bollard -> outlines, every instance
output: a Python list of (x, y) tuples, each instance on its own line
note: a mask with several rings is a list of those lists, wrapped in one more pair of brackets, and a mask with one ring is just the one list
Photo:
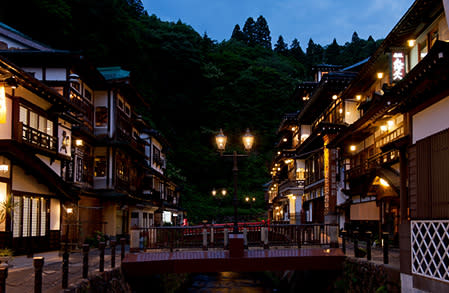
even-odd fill
[(67, 289), (68, 285), (68, 281), (69, 265), (69, 254), (67, 244), (65, 244), (64, 253), (63, 251), (62, 268), (62, 289)]
[(83, 259), (82, 277), (83, 278), (85, 279), (88, 278), (88, 260), (89, 248), (89, 244), (84, 244), (82, 245)]
[(372, 232), (368, 231), (366, 233), (366, 238), (367, 254), (367, 260), (371, 260), (371, 244)]
[(354, 257), (358, 257), (359, 253), (358, 248), (358, 233), (360, 232), (356, 231), (353, 231), (354, 249)]
[(0, 266), (0, 293), (5, 293), (6, 291), (6, 280), (8, 273), (8, 267), (6, 266)]
[(224, 231), (224, 249), (228, 249), (228, 228), (225, 228)]
[(202, 232), (203, 236), (202, 247), (202, 249), (206, 251), (208, 249), (207, 246), (207, 227), (204, 225)]
[(111, 251), (111, 268), (115, 268), (116, 249), (116, 240), (112, 240), (110, 241)]
[(121, 260), (123, 260), (125, 256), (125, 247), (126, 239), (124, 238), (120, 238), (121, 250)]
[(263, 230), (264, 228), (264, 239), (263, 248), (265, 249), (269, 249), (269, 241), (268, 237), (269, 237), (268, 231), (268, 227), (264, 227)]
[(342, 230), (341, 235), (342, 233), (342, 250), (345, 255), (346, 253), (346, 236), (347, 232), (346, 230)]
[(213, 249), (214, 245), (214, 228), (215, 227), (211, 226), (210, 239), (210, 245)]
[(44, 261), (44, 257), (34, 257), (33, 260), (33, 264), (35, 271), (35, 275), (34, 292), (37, 293), (41, 293), (42, 291), (42, 277)]
[(248, 230), (246, 226), (246, 224), (243, 229), (244, 243), (244, 249), (248, 249), (248, 237), (247, 239)]
[(384, 264), (388, 264), (389, 262), (389, 257), (388, 253), (389, 247), (389, 234), (388, 232), (384, 232), (382, 233), (383, 245), (383, 262)]
[(99, 269), (100, 272), (104, 272), (104, 258), (105, 246), (105, 242), (100, 242), (99, 245), (100, 254)]

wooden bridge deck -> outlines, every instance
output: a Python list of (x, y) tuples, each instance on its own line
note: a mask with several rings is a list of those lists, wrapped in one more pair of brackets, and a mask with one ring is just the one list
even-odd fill
[(292, 248), (290, 249), (250, 250), (244, 251), (243, 257), (229, 257), (229, 251), (220, 250), (214, 251), (188, 251), (166, 252), (144, 252), (127, 254), (122, 263), (122, 269), (126, 277), (144, 277), (152, 274), (171, 273), (219, 272), (224, 272), (228, 271), (237, 272), (275, 271), (292, 270), (341, 270), (345, 256), (340, 248), (331, 248), (327, 249), (319, 248)]

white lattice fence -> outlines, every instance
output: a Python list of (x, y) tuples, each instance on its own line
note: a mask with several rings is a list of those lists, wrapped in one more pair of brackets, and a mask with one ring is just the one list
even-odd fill
[(449, 283), (449, 220), (442, 221), (411, 221), (411, 243), (412, 253), (411, 257), (412, 265), (412, 273), (426, 277)]

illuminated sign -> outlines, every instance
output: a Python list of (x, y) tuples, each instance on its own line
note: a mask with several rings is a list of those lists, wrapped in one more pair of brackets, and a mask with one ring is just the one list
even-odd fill
[(3, 84), (1, 85), (0, 86), (0, 122), (1, 124), (6, 123), (6, 103), (5, 88)]
[(405, 58), (404, 54), (400, 52), (397, 52), (392, 54), (392, 77), (393, 81), (400, 80), (405, 77)]

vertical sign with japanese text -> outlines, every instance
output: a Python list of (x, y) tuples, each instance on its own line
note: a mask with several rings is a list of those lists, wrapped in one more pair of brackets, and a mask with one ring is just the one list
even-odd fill
[(405, 74), (405, 58), (404, 53), (400, 52), (394, 52), (392, 55), (392, 71), (391, 69), (392, 75), (392, 80), (394, 81), (398, 81), (404, 78)]

